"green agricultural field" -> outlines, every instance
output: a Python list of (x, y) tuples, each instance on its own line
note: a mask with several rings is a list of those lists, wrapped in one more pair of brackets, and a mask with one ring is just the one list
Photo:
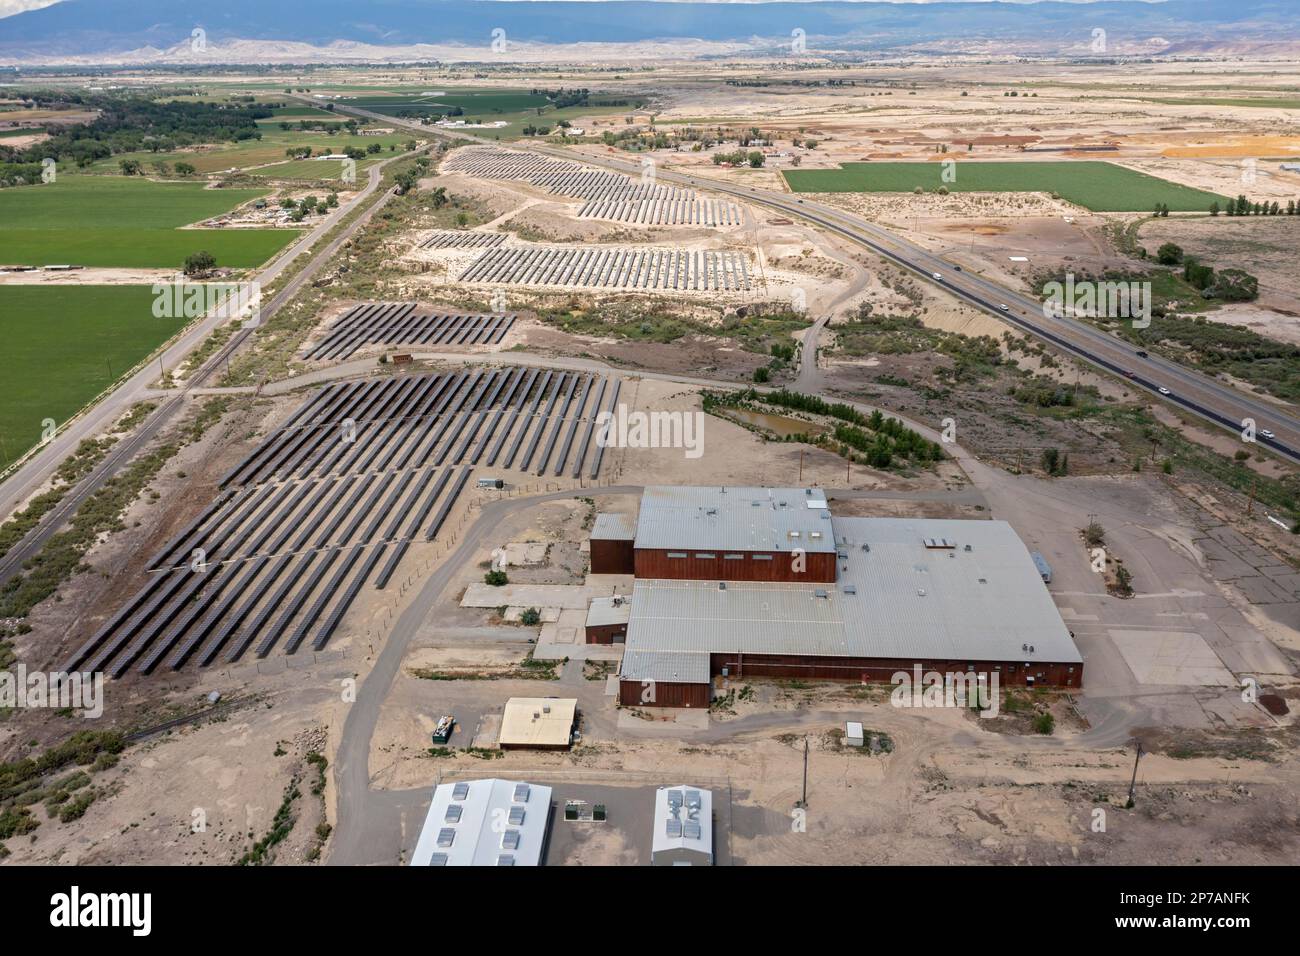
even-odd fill
[[(346, 134), (295, 130), (286, 131), (278, 129), (279, 120), (270, 125), (263, 125), (261, 139), (225, 144), (201, 150), (183, 150), (161, 153), (139, 152), (117, 154), (92, 164), (91, 172), (118, 173), (123, 159), (140, 161), (147, 175), (152, 172), (151, 164), (159, 160), (173, 167), (176, 162), (189, 162), (201, 174), (223, 172), (231, 168), (246, 169), (284, 160), (289, 147), (309, 147), (315, 152), (325, 151), (340, 153), (350, 147), (365, 148), (377, 142), (383, 149), (383, 158), (397, 153), (388, 151), (390, 146), (400, 147), (419, 136), (410, 132), (400, 132), (378, 136), (351, 136)], [(283, 121), (293, 123), (294, 119), (287, 117)]]
[(221, 267), (250, 268), (261, 265), (299, 234), (294, 230), (230, 229), (226, 230), (177, 228), (223, 213), (248, 200), (265, 195), (265, 190), (243, 189), (209, 190), (200, 183), (157, 183), (141, 178), (61, 175), (55, 183), (0, 190), (0, 264), (66, 264), (128, 268), (180, 268), (189, 254), (202, 250), (210, 251)]
[[(341, 179), (343, 167), (342, 160), (331, 160), (314, 159), (308, 160), (289, 161), (259, 168), (250, 171), (251, 175), (273, 179), (306, 179), (319, 180), (329, 183), (336, 183), (341, 187), (345, 186)], [(356, 161), (357, 182), (365, 183), (362, 174), (366, 168), (385, 156), (379, 156)], [(352, 188), (349, 183), (345, 188)]]
[(1054, 192), (1066, 200), (1094, 211), (1151, 211), (1157, 203), (1167, 204), (1172, 211), (1207, 211), (1212, 203), (1226, 204), (1226, 197), (1180, 185), (1109, 163), (1096, 161), (992, 162), (965, 162), (955, 155), (955, 181), (944, 183), (942, 162), (888, 162), (848, 163), (836, 170), (795, 170), (783, 172), (789, 185), (794, 192), (911, 192), (918, 188), (931, 192), (945, 186), (950, 192)]
[(0, 285), (0, 332), (5, 346), (0, 351), (0, 468), (9, 464), (40, 440), (43, 420), (49, 418), (61, 424), (185, 325), (188, 319), (156, 319), (152, 313), (153, 294), (149, 286), (70, 286)]
[(582, 117), (636, 109), (643, 103), (639, 98), (592, 93), (587, 106), (576, 106), (557, 109), (551, 106), (545, 96), (526, 90), (488, 89), (475, 90), (453, 89), (439, 91), (442, 95), (388, 93), (341, 98), (338, 105), (355, 107), (403, 119), (444, 115), (451, 107), (459, 107), (464, 113), (454, 118), (471, 122), (503, 121), (509, 125), (495, 129), (472, 131), (482, 135), (506, 139), (520, 138), (524, 125), (552, 126), (561, 118), (581, 126)]

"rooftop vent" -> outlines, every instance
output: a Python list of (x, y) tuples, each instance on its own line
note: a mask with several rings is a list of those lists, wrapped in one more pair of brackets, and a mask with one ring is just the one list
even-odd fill
[(964, 547), (964, 551), (967, 552), (972, 552), (973, 549), (971, 544), (966, 544)]
[(925, 597), (926, 593), (925, 589), (921, 588), (917, 588), (917, 595), (920, 597)]
[(516, 826), (522, 825), (525, 815), (525, 811), (523, 807), (515, 806), (509, 810), (508, 817), (508, 824)]
[(692, 821), (688, 821), (682, 825), (683, 836), (689, 839), (697, 840), (701, 838), (702, 831), (700, 823)]
[(454, 828), (447, 827), (440, 829), (437, 841), (437, 845), (444, 848), (452, 846), (454, 842), (456, 833)]
[(460, 804), (452, 804), (447, 807), (445, 814), (444, 822), (452, 824), (460, 822), (463, 808)]
[(816, 598), (828, 598), (828, 592), (824, 589), (817, 588), (819, 589), (815, 589), (814, 594)]
[(842, 587), (842, 591), (844, 594), (853, 595), (857, 594), (855, 584), (844, 584)]
[(515, 866), (515, 857), (511, 854), (502, 854), (498, 856), (496, 866)]
[(453, 799), (458, 800), (462, 800), (466, 799), (469, 793), (469, 784), (464, 782), (454, 784), (453, 791)]
[(950, 539), (944, 538), (923, 538), (924, 546), (928, 549), (951, 549), (956, 547), (956, 543)]
[(870, 552), (870, 548), (869, 544), (865, 543), (861, 545), (861, 550), (864, 552)]
[(513, 802), (518, 803), (526, 803), (530, 795), (530, 786), (526, 783), (517, 783), (513, 792)]
[(430, 857), (429, 866), (446, 866), (448, 863), (448, 855), (444, 853), (433, 853)]
[(666, 822), (666, 836), (669, 838), (680, 838), (682, 835), (682, 822), (677, 819), (668, 819)]
[(511, 829), (513, 830), (506, 830), (503, 834), (501, 843), (502, 849), (511, 850), (517, 850), (520, 844), (520, 831)]
[(719, 590), (724, 591), (728, 588), (726, 582), (719, 582), (718, 587)]

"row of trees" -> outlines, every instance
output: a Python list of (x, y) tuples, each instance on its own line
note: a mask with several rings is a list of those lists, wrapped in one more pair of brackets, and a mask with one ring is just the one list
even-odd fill
[(184, 146), (217, 142), (237, 142), (262, 137), (256, 121), (273, 115), (266, 106), (201, 102), (173, 101), (161, 102), (139, 97), (99, 97), (78, 106), (99, 111), (97, 118), (88, 123), (49, 128), (50, 138), (23, 148), (0, 146), (0, 163), (37, 164), (46, 158), (83, 168), (98, 160), (123, 152), (168, 152)]
[(755, 150), (748, 151), (738, 150), (733, 152), (713, 154), (712, 160), (715, 165), (727, 163), (737, 166), (747, 165), (753, 168), (761, 168), (764, 164), (765, 158), (762, 152)]

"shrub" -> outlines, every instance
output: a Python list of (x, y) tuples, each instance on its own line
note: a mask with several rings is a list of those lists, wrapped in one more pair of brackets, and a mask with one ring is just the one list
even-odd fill
[(527, 626), (534, 626), (540, 623), (540, 613), (538, 609), (534, 607), (530, 607), (522, 612), (520, 619), (521, 623)]
[(490, 570), (484, 575), (484, 580), (487, 585), (496, 587), (503, 586), (509, 583), (506, 572), (499, 570)]
[(1033, 726), (1036, 733), (1044, 735), (1050, 735), (1054, 733), (1055, 721), (1054, 716), (1049, 712), (1045, 712), (1034, 717)]
[(1183, 249), (1175, 243), (1167, 242), (1160, 246), (1157, 251), (1156, 258), (1159, 263), (1166, 265), (1176, 265), (1182, 262), (1183, 258)]

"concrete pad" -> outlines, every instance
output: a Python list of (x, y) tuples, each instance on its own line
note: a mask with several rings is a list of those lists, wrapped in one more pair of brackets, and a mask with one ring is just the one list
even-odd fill
[(585, 625), (587, 612), (585, 608), (583, 609), (562, 609), (559, 611), (558, 624), (563, 628), (573, 628), (584, 633), (585, 639)]
[(472, 742), (471, 746), (486, 749), (496, 749), (500, 733), (502, 714), (485, 714), (480, 722)]
[(586, 609), (592, 597), (607, 596), (613, 593), (611, 589), (580, 585), (546, 585), (512, 584), (496, 587), (476, 582), (467, 588), (460, 606), (468, 608), (493, 608), (503, 605), (526, 607), (574, 609)]
[(619, 679), (616, 673), (606, 677), (605, 687), (604, 692), (606, 696), (617, 697), (619, 690)]
[(1138, 681), (1150, 685), (1205, 686), (1236, 686), (1236, 681), (1201, 635), (1189, 632), (1112, 629), (1108, 632)]
[(617, 729), (622, 732), (628, 732), (645, 736), (671, 736), (686, 731), (704, 730), (709, 728), (709, 713), (706, 709), (650, 708), (640, 707), (635, 709), (654, 718), (648, 719), (634, 715), (631, 708), (619, 709), (617, 721)]
[(635, 579), (634, 575), (612, 574), (596, 574), (588, 573), (585, 580), (585, 585), (592, 588), (605, 589), (607, 594), (631, 595)]
[(501, 549), (502, 555), (502, 567), (519, 566), (534, 566), (545, 562), (548, 547), (545, 543), (535, 542), (509, 542)]

